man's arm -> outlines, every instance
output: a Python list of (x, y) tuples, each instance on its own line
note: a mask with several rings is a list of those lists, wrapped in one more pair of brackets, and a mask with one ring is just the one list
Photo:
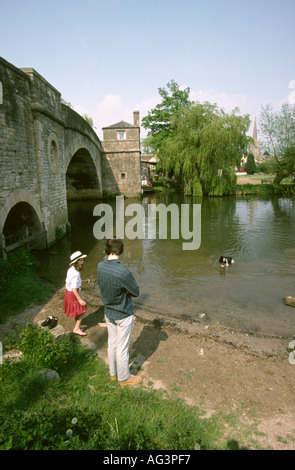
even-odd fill
[(139, 295), (139, 287), (136, 282), (133, 276), (129, 271), (128, 273), (125, 277), (124, 275), (123, 286), (123, 288), (127, 294), (133, 297), (138, 297)]

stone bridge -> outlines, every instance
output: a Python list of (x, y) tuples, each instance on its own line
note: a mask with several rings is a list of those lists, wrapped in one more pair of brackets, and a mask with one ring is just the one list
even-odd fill
[(53, 244), (55, 240), (70, 229), (68, 218), (67, 199), (83, 192), (84, 197), (99, 198), (102, 194), (102, 162), (103, 146), (93, 129), (83, 118), (69, 107), (62, 103), (61, 94), (49, 83), (33, 69), (19, 69), (0, 57), (0, 240), (3, 254), (25, 238), (38, 240), (40, 248)]

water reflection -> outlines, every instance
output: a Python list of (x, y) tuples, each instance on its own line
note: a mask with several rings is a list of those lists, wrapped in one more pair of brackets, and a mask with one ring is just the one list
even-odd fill
[[(196, 319), (199, 312), (206, 313), (206, 322), (218, 322), (234, 328), (252, 332), (281, 335), (285, 336), (295, 333), (294, 310), (283, 305), (283, 296), (295, 294), (294, 272), (295, 260), (295, 205), (292, 199), (277, 198), (269, 200), (222, 198), (210, 198), (202, 200), (201, 219), (201, 247), (194, 251), (182, 251), (182, 240), (153, 238), (140, 240), (124, 240), (125, 250), (122, 260), (130, 268), (137, 280), (140, 287), (141, 294), (135, 303), (142, 304), (164, 313)], [(71, 202), (69, 206), (69, 216), (72, 226), (72, 233), (46, 253), (40, 255), (40, 274), (63, 284), (70, 254), (75, 251), (80, 250), (88, 254), (85, 264), (85, 271), (92, 281), (93, 290), (97, 291), (96, 280), (97, 263), (103, 259), (105, 240), (96, 240), (93, 234), (93, 226), (96, 219), (93, 215), (94, 202)], [(164, 203), (169, 204), (197, 203), (201, 201), (186, 200), (176, 195), (157, 195), (144, 199), (143, 205)], [(236, 263), (228, 268), (219, 268), (218, 259), (221, 254), (235, 257)], [(139, 200), (124, 200), (125, 208)], [(145, 216), (142, 221), (144, 228), (149, 222)], [(115, 200), (112, 205), (115, 214)]]

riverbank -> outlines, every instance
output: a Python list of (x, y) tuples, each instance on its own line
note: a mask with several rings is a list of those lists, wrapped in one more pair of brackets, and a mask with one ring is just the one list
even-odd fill
[(255, 196), (263, 198), (267, 198), (275, 196), (284, 197), (294, 197), (295, 193), (295, 188), (294, 184), (287, 183), (283, 183), (279, 185), (273, 185), (272, 182), (273, 178), (268, 179), (265, 175), (262, 176), (254, 176), (256, 177), (251, 176), (247, 177), (247, 176), (238, 177), (237, 182), (235, 193), (236, 196)]
[[(256, 173), (253, 175), (249, 175), (246, 173), (238, 176), (235, 189), (233, 191), (232, 195), (239, 196), (257, 196), (263, 198), (276, 196), (285, 197), (294, 197), (295, 193), (295, 185), (291, 183), (291, 177), (286, 178), (278, 185), (273, 185), (272, 182), (274, 179), (275, 175), (270, 175), (262, 173)], [(155, 192), (160, 192), (165, 191), (178, 193), (180, 190), (177, 183), (167, 178), (164, 178), (159, 181), (153, 181), (153, 188)]]
[[(230, 435), (235, 434), (239, 447), (253, 448), (253, 441), (258, 442), (261, 448), (284, 449), (295, 449), (294, 419), (295, 409), (293, 394), (295, 366), (289, 364), (287, 347), (289, 340), (285, 338), (249, 335), (228, 329), (217, 323), (207, 324), (206, 317), (195, 322), (169, 317), (159, 312), (149, 311), (142, 307), (136, 307), (134, 327), (130, 352), (130, 360), (132, 364), (132, 373), (139, 373), (143, 378), (143, 386), (167, 390), (173, 397), (183, 399), (188, 405), (196, 405), (205, 412), (204, 418), (223, 414)], [(25, 325), (29, 318), (35, 321), (43, 320), (49, 315), (58, 316), (58, 322), (68, 331), (72, 331), (74, 321), (66, 318), (63, 312), (63, 299), (64, 289), (57, 289), (49, 301), (33, 306), (19, 315), (10, 317), (4, 325), (0, 325), (0, 341), (5, 341), (5, 332), (12, 332), (15, 323)], [(83, 295), (89, 307), (83, 321), (86, 326), (87, 337), (81, 338), (82, 343), (95, 345), (99, 356), (107, 363), (107, 333), (103, 318), (103, 308), (101, 300), (92, 294), (91, 288), (84, 288)]]

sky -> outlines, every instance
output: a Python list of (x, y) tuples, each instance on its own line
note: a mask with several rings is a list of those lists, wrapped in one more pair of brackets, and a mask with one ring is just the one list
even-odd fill
[[(173, 79), (182, 87), (190, 87), (190, 100), (215, 103), (229, 112), (238, 106), (242, 114), (249, 114), (252, 122), (248, 134), (253, 135), (253, 124), (256, 116), (258, 124), (263, 105), (270, 104), (278, 111), (283, 103), (292, 101), (295, 93), (295, 0), (63, 0), (0, 0), (0, 56), (18, 68), (27, 67), (33, 68), (61, 93), (62, 98), (71, 104), (74, 110), (81, 114), (86, 114), (92, 118), (97, 135), (103, 140), (102, 128), (123, 120), (133, 124), (133, 110), (139, 110), (141, 119), (161, 100), (158, 89), (167, 87), (167, 83)], [(141, 138), (146, 137), (147, 131), (141, 127)]]

